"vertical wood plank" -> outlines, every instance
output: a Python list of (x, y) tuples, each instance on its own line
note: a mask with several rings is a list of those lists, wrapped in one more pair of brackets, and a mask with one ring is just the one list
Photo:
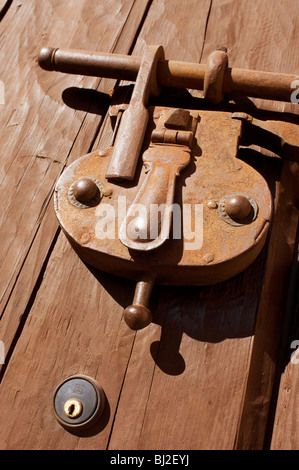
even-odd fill
[[(277, 207), (270, 243), (264, 283), (260, 301), (251, 353), (249, 374), (244, 397), (244, 407), (240, 417), (240, 424), (236, 436), (236, 448), (263, 448), (274, 381), (276, 364), (279, 358), (279, 346), (281, 325), (284, 320), (283, 313), (286, 300), (287, 288), (296, 234), (298, 216), (295, 206), (297, 197), (296, 180), (298, 176), (298, 169), (296, 164), (285, 163), (278, 188)], [(298, 39), (299, 14), (293, 3), (287, 0), (280, 2), (271, 2), (271, 12), (268, 3), (258, 0), (254, 2), (220, 0), (213, 3), (207, 33), (203, 57), (207, 57), (217, 43), (227, 46), (231, 66), (278, 72), (299, 73), (295, 50)], [(248, 113), (254, 113), (259, 108), (271, 111), (290, 113), (295, 117), (298, 112), (297, 105), (260, 100), (244, 101), (243, 105), (248, 107)], [(221, 23), (221, 29), (217, 26)]]
[[(86, 109), (73, 109), (64, 104), (61, 94), (71, 87), (98, 88), (99, 79), (49, 74), (39, 69), (36, 63), (36, 57), (41, 46), (47, 44), (86, 49), (128, 53), (134, 40), (136, 32), (147, 8), (148, 1), (137, 2), (113, 0), (104, 4), (97, 2), (67, 2), (63, 3), (29, 1), (21, 19), (13, 9), (2, 26), (6, 49), (12, 43), (26, 42), (31, 37), (36, 49), (23, 47), (24, 55), (20, 66), (18, 56), (13, 55), (15, 68), (4, 70), (8, 80), (23, 74), (27, 83), (33, 84), (31, 93), (20, 87), (14, 97), (12, 88), (7, 95), (12, 103), (14, 98), (17, 105), (22, 96), (26, 111), (13, 121), (19, 132), (6, 136), (14, 146), (11, 150), (13, 157), (17, 161), (17, 152), (23, 153), (27, 144), (28, 158), (23, 158), (21, 167), (11, 165), (3, 169), (3, 178), (9, 178), (9, 169), (13, 178), (19, 178), (20, 199), (31, 198), (34, 183), (43, 173), (46, 197), (35, 190), (39, 197), (35, 207), (30, 205), (32, 220), (36, 217), (35, 227), (31, 220), (24, 220), (24, 230), (22, 242), (14, 239), (13, 234), (3, 233), (6, 242), (15, 243), (15, 252), (11, 259), (11, 275), (9, 271), (9, 253), (2, 252), (7, 258), (7, 273), (1, 280), (7, 283), (2, 300), (1, 336), (10, 354), (2, 371), (1, 396), (8, 399), (0, 401), (4, 411), (3, 420), (8, 425), (0, 429), (0, 447), (7, 449), (80, 448), (80, 439), (65, 432), (57, 423), (52, 412), (52, 398), (55, 386), (69, 374), (83, 372), (99, 378), (109, 397), (102, 426), (106, 429), (99, 442), (82, 440), (81, 446), (105, 448), (109, 435), (109, 427), (120, 390), (134, 335), (126, 329), (123, 335), (120, 313), (131, 286), (123, 280), (121, 293), (118, 280), (107, 277), (96, 277), (78, 260), (62, 235), (56, 239), (57, 223), (50, 199), (54, 183), (66, 162), (88, 152), (105, 108), (89, 104), (90, 114), (86, 117)], [(33, 162), (40, 162), (41, 169), (30, 175), (31, 155), (37, 153), (36, 147), (41, 147)], [(112, 386), (112, 395), (101, 374), (103, 366)], [(28, 32), (26, 25), (26, 15), (35, 21), (35, 27)], [(19, 214), (10, 207), (9, 218), (16, 220)], [(77, 282), (68, 284), (72, 273), (77, 273)], [(55, 303), (61, 296), (65, 299), (65, 305)], [(99, 92), (111, 90), (106, 86), (99, 86)], [(82, 267), (88, 277), (82, 278)], [(16, 249), (21, 247), (24, 251), (19, 254)], [(115, 328), (106, 324), (112, 321)], [(102, 365), (102, 353), (105, 357)], [(39, 413), (45, 407), (47, 411)]]
[(284, 166), (281, 178), (281, 190), (279, 194), (278, 205), (272, 230), (265, 276), (257, 318), (254, 341), (252, 347), (250, 367), (246, 389), (245, 399), (236, 440), (236, 447), (240, 449), (262, 449), (264, 444), (276, 370), (276, 366), (279, 361), (281, 332), (287, 300), (288, 284), (291, 272), (291, 267), (296, 238), (299, 214), (294, 202), (299, 198), (297, 184), (299, 173), (298, 164), (286, 162)]
[[(121, 305), (126, 302), (130, 286), (123, 282), (123, 288), (115, 295), (115, 280), (100, 274), (98, 279), (84, 266), (75, 254), (64, 237), (59, 237), (54, 249), (21, 336), (16, 346), (1, 384), (1, 407), (2, 421), (6, 426), (1, 427), (0, 434), (1, 449), (74, 449), (82, 447), (105, 449), (109, 434), (114, 409), (116, 405), (134, 334), (125, 327), (121, 320)], [(92, 430), (88, 440), (67, 432), (59, 425), (54, 416), (52, 404), (53, 394), (57, 385), (68, 376), (82, 373), (92, 376), (103, 386), (108, 400), (105, 412), (99, 427)], [(100, 433), (102, 425), (105, 429)]]
[(297, 400), (299, 383), (298, 382), (298, 345), (299, 331), (298, 324), (299, 302), (299, 292), (298, 288), (299, 280), (299, 227), (298, 225), (297, 238), (297, 246), (294, 254), (293, 261), (292, 283), (289, 287), (291, 296), (288, 300), (289, 319), (289, 323), (282, 345), (282, 351), (280, 365), (280, 375), (278, 383), (278, 391), (275, 403), (273, 403), (273, 419), (271, 423), (269, 442), (269, 446), (271, 450), (297, 450), (299, 445), (298, 440), (299, 433), (298, 432), (299, 426)]
[[(299, 74), (298, 61), (296, 55), (296, 49), (299, 37), (298, 28), (299, 15), (296, 3), (290, 0), (274, 0), (270, 2), (262, 0), (256, 0), (249, 2), (245, 0), (213, 0), (205, 40), (202, 57), (202, 62), (206, 62), (208, 55), (219, 45), (227, 46), (229, 58), (229, 66), (240, 68), (273, 72)], [(248, 103), (253, 113), (255, 107), (271, 111), (284, 112), (289, 112), (293, 114), (298, 114), (298, 106), (294, 104), (257, 99), (253, 99)], [(241, 99), (242, 105), (246, 105), (246, 99)]]
[[(270, 258), (267, 263), (266, 252), (244, 273), (220, 288), (192, 289), (180, 298), (178, 289), (172, 290), (173, 301), (165, 301), (165, 295), (161, 294), (157, 313), (148, 333), (147, 341), (144, 332), (137, 334), (116, 417), (109, 449), (125, 448), (148, 449), (208, 449), (263, 448), (277, 356), (278, 334), (282, 319), (279, 315), (284, 296), (295, 238), (296, 212), (293, 205), (297, 166), (286, 162), (281, 181), (281, 190), (277, 185), (276, 202), (280, 207), (289, 208), (276, 212), (277, 220), (270, 243)], [(194, 54), (189, 60), (194, 61), (200, 55), (204, 63), (209, 53), (221, 44), (228, 47), (231, 66), (265, 70), (298, 72), (298, 65), (294, 58), (295, 34), (298, 17), (291, 2), (273, 2), (271, 12), (265, 2), (214, 1), (208, 15), (202, 48), (183, 40), (179, 49), (183, 49), (187, 43), (189, 54)], [(294, 112), (294, 105), (245, 99), (243, 105), (253, 113), (259, 108), (267, 110)], [(282, 56), (268, 37), (268, 27), (283, 10), (284, 14), (279, 23), (286, 35), (281, 45)], [(152, 9), (152, 15), (141, 32), (139, 43), (146, 42), (148, 37), (154, 34), (158, 13)], [(133, 390), (143, 389), (143, 398), (139, 401)], [(288, 49), (287, 62), (284, 53), (291, 43), (293, 53)], [(133, 415), (135, 425), (131, 426), (129, 409)], [(256, 24), (260, 25), (259, 34), (253, 34)], [(287, 231), (281, 234), (281, 227), (287, 226)], [(148, 400), (143, 400), (146, 387)], [(273, 303), (269, 304), (273, 288)], [(267, 57), (267, 61), (260, 61), (261, 56)], [(278, 176), (272, 168), (274, 180)], [(262, 287), (266, 275), (262, 293), (257, 286)], [(277, 264), (281, 267), (277, 276)], [(270, 36), (275, 36), (275, 27)], [(269, 374), (269, 380), (262, 379)], [(161, 341), (156, 340), (161, 333)], [(222, 313), (219, 321), (219, 309)]]

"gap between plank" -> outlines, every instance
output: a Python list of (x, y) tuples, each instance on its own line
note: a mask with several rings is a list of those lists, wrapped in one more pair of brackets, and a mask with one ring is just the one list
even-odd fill
[(210, 0), (209, 10), (208, 10), (205, 27), (203, 42), (201, 51), (199, 61), (199, 63), (201, 63), (204, 49), (205, 45), (207, 32), (208, 28), (208, 24), (210, 17), (211, 12), (213, 3), (213, 0)]
[(13, 2), (13, 0), (8, 0), (0, 2), (0, 22), (2, 21), (9, 9)]
[[(131, 47), (129, 49), (128, 55), (131, 55), (134, 49), (140, 33), (143, 26), (145, 22), (153, 2), (153, 0), (148, 0), (148, 2), (143, 15), (140, 22), (138, 27), (137, 27), (135, 35), (132, 41)], [(139, 0), (135, 0), (134, 4), (135, 6), (135, 3)]]
[(134, 336), (128, 360), (124, 374), (123, 378), (118, 397), (113, 417), (109, 434), (107, 441), (106, 450), (109, 450), (110, 441), (112, 436), (113, 431), (116, 417), (123, 389), (129, 365), (133, 350), (137, 332), (136, 332)]
[(162, 342), (163, 329), (167, 319), (167, 315), (169, 312), (169, 305), (168, 303), (167, 313), (165, 316), (163, 323), (161, 326), (161, 337), (156, 357), (154, 360), (155, 364), (154, 363), (153, 371), (150, 384), (148, 395), (146, 403), (144, 410), (144, 413), (141, 426), (138, 442), (138, 447), (140, 441), (145, 421), (146, 417), (146, 414), (150, 398), (153, 383), (156, 369), (157, 367), (157, 360), (159, 356), (161, 346)]

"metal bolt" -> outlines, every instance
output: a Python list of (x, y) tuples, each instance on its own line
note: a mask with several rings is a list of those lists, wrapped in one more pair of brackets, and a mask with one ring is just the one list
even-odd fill
[(82, 404), (79, 400), (75, 398), (70, 398), (72, 399), (68, 399), (64, 405), (64, 412), (67, 417), (74, 419), (78, 418), (82, 413), (83, 409), (83, 405)]
[(98, 192), (98, 188), (95, 182), (89, 178), (84, 177), (75, 182), (73, 186), (73, 193), (76, 200), (82, 203), (90, 202), (96, 196)]

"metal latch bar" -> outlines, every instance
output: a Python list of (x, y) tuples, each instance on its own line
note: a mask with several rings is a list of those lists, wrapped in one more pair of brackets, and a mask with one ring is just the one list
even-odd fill
[[(39, 65), (46, 70), (63, 72), (67, 73), (135, 81), (142, 61), (142, 57), (128, 56), (116, 54), (50, 48), (46, 47), (42, 49), (39, 55)], [(239, 94), (251, 97), (288, 102), (291, 101), (291, 95), (294, 90), (293, 82), (299, 79), (299, 75), (285, 74), (226, 67), (223, 76), (223, 92), (227, 94)], [(157, 65), (157, 80), (160, 86), (165, 86), (203, 90), (207, 65), (160, 59)]]
[(129, 106), (124, 112), (118, 133), (112, 157), (106, 174), (106, 178), (133, 180), (134, 179), (136, 167), (147, 127), (149, 117), (149, 113), (147, 108), (150, 95), (159, 95), (160, 90), (156, 80), (156, 68), (158, 60), (165, 55), (161, 46), (147, 46), (137, 77), (135, 85)]

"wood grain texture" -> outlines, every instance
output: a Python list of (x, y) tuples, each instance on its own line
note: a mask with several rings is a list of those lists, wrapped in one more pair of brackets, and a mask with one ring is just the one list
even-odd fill
[[(1, 119), (3, 159), (2, 179), (7, 198), (0, 239), (2, 246), (2, 266), (6, 266), (6, 274), (1, 278), (2, 300), (0, 339), (4, 338), (9, 353), (1, 377), (1, 404), (0, 449), (223, 449), (263, 447), (278, 350), (278, 332), (283, 319), (280, 314), (295, 240), (296, 212), (292, 203), (298, 165), (286, 162), (280, 179), (281, 163), (276, 161), (270, 170), (267, 161), (247, 152), (252, 162), (266, 177), (275, 197), (277, 216), (268, 245), (254, 264), (243, 273), (225, 283), (203, 288), (154, 288), (152, 300), (153, 322), (146, 330), (135, 333), (129, 330), (122, 320), (122, 309), (132, 302), (134, 283), (93, 271), (80, 261), (57, 228), (51, 197), (54, 183), (64, 166), (93, 148), (109, 145), (112, 133), (111, 124), (101, 99), (115, 84), (110, 81), (48, 73), (38, 69), (35, 59), (37, 50), (43, 45), (140, 54), (146, 44), (163, 44), (167, 58), (190, 61), (205, 61), (208, 55), (219, 43), (228, 45), (231, 66), (298, 73), (295, 48), (299, 19), (294, 3), (288, 0), (271, 2), (234, 0), (209, 0), (181, 2), (158, 0), (140, 2), (113, 0), (103, 2), (40, 2), (31, 0), (20, 7), (13, 3), (0, 26), (4, 57), (11, 51), (11, 66), (3, 60), (3, 82), (8, 83), (7, 94), (10, 103)], [(93, 376), (104, 388), (108, 403), (103, 418), (95, 428), (78, 434), (67, 433), (55, 420), (52, 410), (53, 391), (61, 380), (77, 372)], [(257, 112), (256, 107), (296, 114), (295, 106), (244, 100), (245, 109)], [(81, 88), (94, 90), (87, 98), (82, 97)], [(273, 303), (268, 304), (274, 288)]]
[[(297, 400), (299, 384), (298, 379), (298, 362), (294, 363), (290, 362), (287, 366), (281, 377), (280, 388), (276, 411), (274, 428), (271, 443), (271, 450), (298, 450), (298, 429), (299, 425), (298, 418), (298, 411)], [(294, 351), (292, 348), (289, 352), (290, 357)]]
[[(262, 0), (255, 0), (251, 2), (244, 0), (213, 0), (207, 29), (202, 57), (202, 63), (206, 62), (208, 55), (219, 45), (227, 47), (229, 58), (229, 66), (233, 67), (271, 72), (299, 74), (299, 67), (296, 52), (296, 45), (299, 39), (298, 25), (299, 17), (297, 5), (291, 0), (274, 0), (270, 2)], [(252, 100), (251, 109), (255, 106), (272, 111), (298, 113), (297, 105), (287, 103), (282, 103), (256, 99)]]
[(290, 292), (287, 305), (287, 309), (289, 313), (289, 322), (284, 339), (279, 371), (280, 373), (278, 384), (278, 389), (276, 399), (273, 404), (274, 411), (271, 423), (271, 438), (269, 447), (273, 450), (297, 450), (299, 445), (298, 440), (298, 409), (297, 405), (298, 387), (298, 343), (299, 331), (298, 324), (299, 302), (299, 291), (298, 287), (299, 281), (299, 226), (298, 224), (297, 239), (297, 244), (293, 259), (292, 280), (289, 287)]
[[(86, 23), (84, 19), (84, 5), (80, 2), (64, 2), (64, 10), (57, 4), (45, 1), (22, 4), (14, 3), (1, 23), (1, 61), (2, 65), (1, 78), (5, 86), (5, 97), (7, 105), (2, 107), (1, 120), (1, 138), (2, 150), (1, 183), (6, 201), (1, 214), (1, 250), (0, 259), (2, 269), (5, 265), (5, 276), (1, 277), (0, 291), (2, 306), (6, 302), (36, 233), (45, 208), (49, 202), (55, 181), (62, 169), (80, 129), (86, 112), (72, 109), (64, 104), (61, 96), (64, 90), (74, 86), (91, 87), (97, 84), (99, 80), (91, 78), (58, 76), (57, 74), (45, 74), (38, 67), (36, 58), (40, 47), (48, 42), (52, 43), (61, 38), (65, 45), (82, 43), (91, 48), (99, 47), (108, 50), (112, 48), (132, 3), (127, 4), (127, 12), (121, 11), (116, 15), (115, 23), (103, 37), (102, 43), (95, 33), (96, 23), (89, 26), (89, 34), (83, 34), (84, 40), (76, 38), (78, 23), (81, 17), (86, 31)], [(103, 13), (103, 8), (94, 4), (90, 4), (99, 23)], [(99, 116), (94, 119), (99, 123)]]
[[(128, 301), (129, 286), (124, 283), (117, 301), (109, 292), (114, 289), (114, 281), (102, 274), (97, 280), (75, 255), (64, 237), (59, 237), (44, 274), (44, 278), (30, 312), (22, 335), (15, 349), (2, 383), (2, 396), (7, 398), (6, 405), (3, 409), (3, 422), (10, 423), (1, 432), (1, 447), (19, 449), (67, 449), (92, 448), (105, 448), (108, 439), (114, 410), (116, 406), (134, 335), (121, 320), (121, 305)], [(53, 416), (52, 399), (55, 388), (66, 376), (81, 373), (95, 377), (104, 388), (109, 401), (100, 428), (91, 431), (97, 433), (86, 440), (65, 432)], [(81, 301), (78, 296), (80, 286), (84, 286), (80, 295)], [(4, 392), (7, 386), (11, 392)], [(24, 429), (27, 434), (24, 441)], [(100, 432), (102, 425), (104, 430)]]
[[(143, 16), (148, 2), (141, 2), (132, 10), (132, 2), (112, 2), (109, 8), (116, 13), (114, 22), (110, 21), (109, 32), (107, 32), (107, 19), (101, 5), (88, 4), (95, 16), (87, 27), (83, 2), (64, 3), (65, 11), (58, 4), (28, 2), (22, 16), (18, 15), (19, 8), (11, 8), (1, 25), (4, 39), (1, 51), (3, 64), (7, 64), (6, 59), (11, 43), (15, 43), (11, 63), (2, 73), (5, 89), (6, 101), (10, 105), (3, 107), (1, 118), (3, 151), (2, 155), (1, 184), (6, 196), (6, 203), (1, 214), (1, 262), (5, 269), (5, 275), (1, 276), (1, 331), (6, 340), (6, 348), (8, 352), (19, 325), (19, 318), (23, 315), (58, 227), (53, 210), (52, 196), (55, 183), (66, 164), (89, 150), (108, 106), (107, 94), (114, 86), (114, 81), (43, 72), (37, 65), (37, 54), (42, 46), (59, 42), (68, 47), (81, 45), (87, 48), (128, 53), (136, 29)], [(36, 27), (32, 32), (31, 49), (24, 46), (24, 51), (18, 49), (18, 45), (30, 39), (26, 18), (35, 19)], [(81, 27), (82, 40), (76, 38)], [(126, 37), (119, 40), (123, 29)], [(131, 25), (131, 35), (125, 29)], [(16, 81), (18, 90), (12, 86)], [(86, 28), (90, 37), (86, 38)], [(7, 34), (8, 24), (11, 28)]]
[(2, 19), (4, 17), (8, 10), (12, 2), (12, 0), (1, 0), (0, 3), (0, 18)]

